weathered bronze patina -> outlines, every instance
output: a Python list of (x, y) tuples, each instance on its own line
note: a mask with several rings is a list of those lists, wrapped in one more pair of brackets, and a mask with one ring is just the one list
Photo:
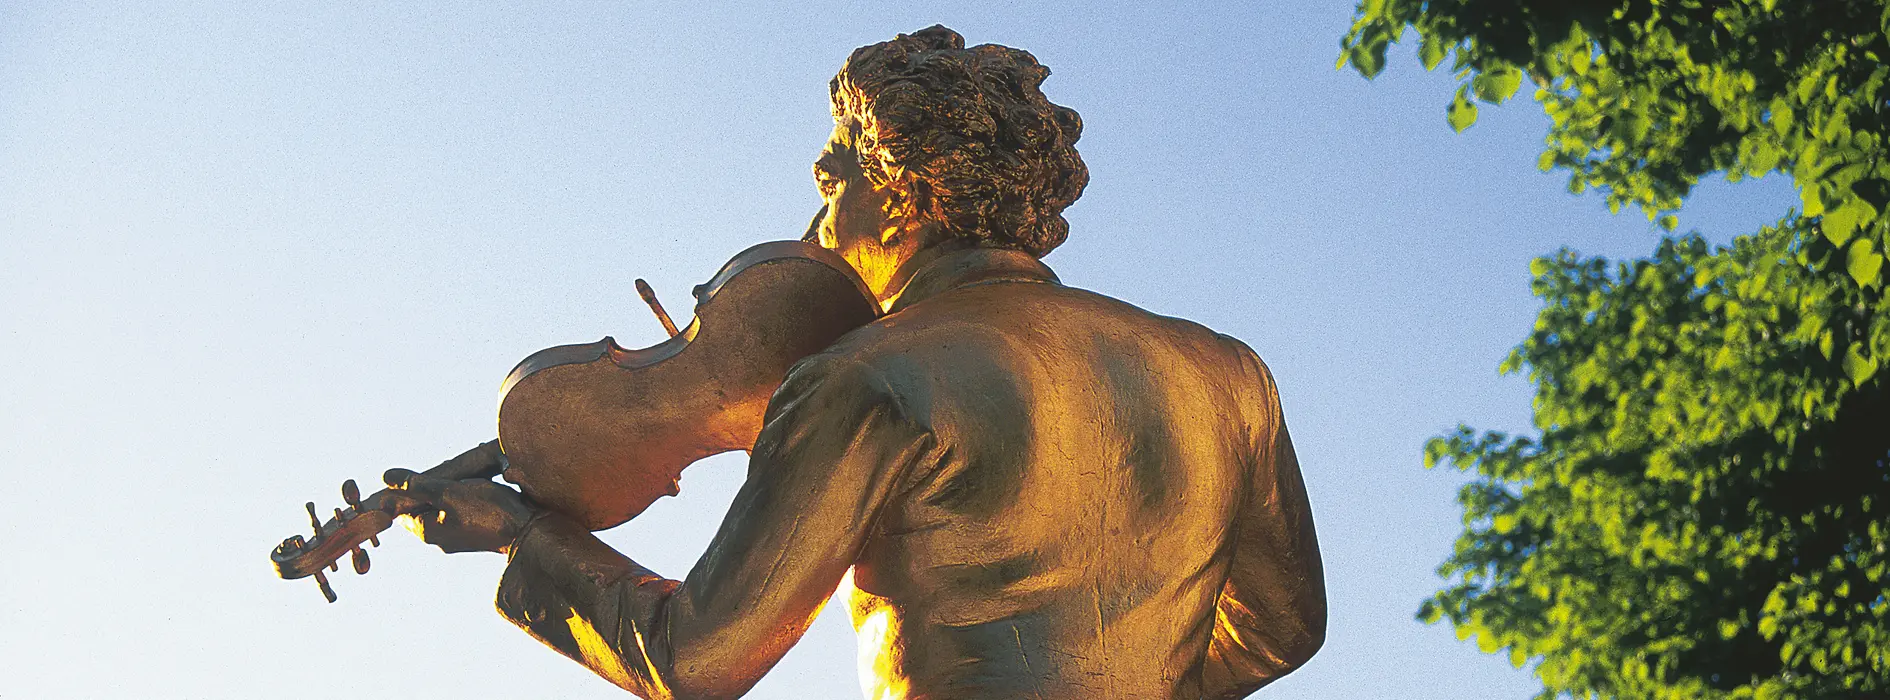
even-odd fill
[(854, 269), (887, 313), (794, 366), (768, 403), (743, 486), (701, 561), (681, 580), (665, 579), (597, 540), (581, 519), (537, 506), (493, 482), (390, 471), (390, 483), (441, 510), (415, 524), (423, 537), (449, 551), (485, 549), (509, 555), (496, 604), (509, 620), (611, 682), (645, 698), (727, 698), (745, 693), (797, 641), (831, 594), (847, 595), (860, 644), (862, 686), (868, 698), (1241, 698), (1304, 663), (1321, 645), (1325, 629), (1323, 578), (1310, 509), (1271, 374), (1245, 344), (1197, 325), (1065, 285), (1039, 259), (1068, 234), (1061, 212), (1080, 195), (1088, 175), (1073, 146), (1082, 128), (1075, 112), (1049, 103), (1038, 88), (1049, 72), (1025, 52), (990, 44), (966, 49), (957, 33), (935, 27), (856, 51), (830, 86), (837, 128), (815, 167), (825, 206), (809, 234)]

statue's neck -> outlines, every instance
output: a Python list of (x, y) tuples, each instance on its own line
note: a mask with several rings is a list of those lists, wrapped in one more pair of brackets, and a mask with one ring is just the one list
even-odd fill
[(887, 292), (880, 301), (883, 311), (890, 310), (903, 293), (915, 274), (940, 258), (948, 254), (976, 247), (976, 242), (967, 239), (954, 237), (942, 240), (937, 243), (922, 247), (896, 269), (885, 288)]

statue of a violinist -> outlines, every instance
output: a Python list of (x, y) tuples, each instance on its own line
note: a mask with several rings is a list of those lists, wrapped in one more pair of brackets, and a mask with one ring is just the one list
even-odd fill
[(795, 365), (769, 401), (745, 482), (706, 553), (684, 580), (665, 579), (597, 540), (585, 526), (488, 479), (453, 480), (395, 469), (389, 485), (439, 512), (419, 522), (422, 538), (448, 552), (493, 551), (509, 556), (496, 601), (503, 615), (548, 645), (643, 698), (724, 698), (742, 695), (798, 640), (836, 587), (848, 596), (863, 652), (877, 657), (864, 683), (871, 698), (1240, 698), (1302, 665), (1323, 643), (1326, 616), (1321, 565), (1302, 479), (1269, 370), (1245, 344), (1205, 328), (1062, 284), (1038, 259), (1065, 240), (1064, 210), (1084, 190), (1088, 171), (1073, 147), (1081, 128), (1077, 113), (1047, 101), (1038, 86), (1049, 73), (1027, 52), (989, 44), (966, 49), (956, 32), (934, 27), (855, 51), (830, 86), (836, 129), (813, 169), (826, 206), (809, 234), (855, 269), (886, 314)]

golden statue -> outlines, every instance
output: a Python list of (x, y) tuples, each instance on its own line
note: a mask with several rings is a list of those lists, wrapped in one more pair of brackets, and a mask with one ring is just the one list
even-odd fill
[[(706, 553), (682, 581), (663, 578), (602, 543), (581, 520), (490, 480), (506, 461), (490, 444), (468, 453), (451, 472), (389, 471), (390, 493), (434, 511), (414, 524), (425, 540), (447, 551), (497, 551), (509, 556), (496, 601), (500, 612), (536, 638), (642, 698), (733, 698), (749, 690), (802, 635), (831, 594), (847, 595), (863, 656), (874, 659), (863, 680), (869, 698), (1241, 698), (1305, 663), (1323, 642), (1326, 614), (1322, 570), (1307, 498), (1270, 372), (1245, 344), (1200, 326), (1062, 284), (1039, 259), (1063, 241), (1069, 228), (1061, 213), (1087, 185), (1087, 169), (1073, 147), (1082, 127), (1076, 112), (1047, 102), (1039, 86), (1050, 72), (1024, 51), (991, 44), (966, 49), (960, 35), (937, 26), (855, 51), (830, 86), (835, 130), (813, 169), (825, 204), (808, 235), (856, 271), (885, 314), (795, 364), (767, 403), (743, 486)], [(535, 497), (532, 481), (507, 473)]]

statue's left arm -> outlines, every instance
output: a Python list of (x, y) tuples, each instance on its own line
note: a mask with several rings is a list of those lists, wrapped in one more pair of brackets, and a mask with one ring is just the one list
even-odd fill
[(1242, 408), (1248, 425), (1245, 470), (1248, 477), (1240, 510), (1235, 519), (1228, 578), (1217, 601), (1210, 646), (1202, 667), (1203, 698), (1242, 698), (1303, 665), (1324, 643), (1327, 613), (1323, 574), (1308, 496), (1271, 373), (1252, 351), (1240, 345), (1249, 400)]
[(610, 548), (570, 519), (550, 513), (533, 519), (512, 547), (496, 604), (502, 614), (537, 638), (623, 688), (645, 698), (718, 698), (738, 696), (754, 685), (804, 633), (854, 561), (870, 531), (878, 508), (894, 493), (907, 467), (933, 450), (929, 433), (908, 422), (879, 374), (854, 360), (818, 355), (796, 367), (774, 398), (752, 456), (747, 478), (707, 551), (684, 581), (667, 580)]

